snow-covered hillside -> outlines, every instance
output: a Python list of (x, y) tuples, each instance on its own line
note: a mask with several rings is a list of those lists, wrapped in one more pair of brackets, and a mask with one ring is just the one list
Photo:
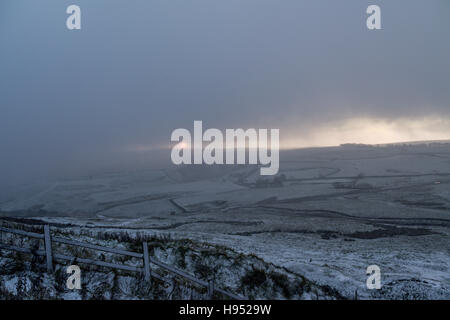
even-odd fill
[[(256, 256), (269, 263), (305, 277), (315, 283), (329, 286), (348, 298), (352, 298), (357, 290), (359, 298), (450, 298), (450, 144), (367, 146), (349, 145), (340, 147), (306, 149), (282, 152), (279, 175), (272, 177), (261, 177), (256, 166), (188, 166), (159, 170), (114, 173), (55, 181), (25, 186), (0, 203), (1, 216), (11, 218), (27, 218), (64, 226), (73, 230), (120, 232), (125, 229), (129, 232), (146, 232), (154, 234), (169, 234), (174, 239), (185, 239), (228, 248), (239, 253)], [(366, 289), (366, 267), (373, 264), (381, 267), (383, 287), (378, 292)]]

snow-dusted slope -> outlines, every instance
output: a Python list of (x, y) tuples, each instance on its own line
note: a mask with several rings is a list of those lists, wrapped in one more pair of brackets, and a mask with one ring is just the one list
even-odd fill
[[(450, 295), (450, 241), (450, 144), (371, 146), (350, 146), (308, 149), (281, 152), (280, 173), (275, 177), (260, 177), (258, 168), (250, 166), (222, 166), (208, 167), (196, 166), (103, 175), (53, 182), (13, 194), (0, 204), (1, 215), (5, 217), (41, 219), (53, 223), (71, 224), (94, 230), (142, 230), (158, 233), (169, 233), (175, 237), (194, 239), (227, 246), (239, 252), (257, 255), (265, 260), (337, 289), (345, 296), (352, 297), (357, 289), (360, 297), (421, 298), (423, 291), (436, 298)], [(378, 264), (382, 272), (383, 290), (374, 292), (365, 289), (366, 269), (369, 264)]]

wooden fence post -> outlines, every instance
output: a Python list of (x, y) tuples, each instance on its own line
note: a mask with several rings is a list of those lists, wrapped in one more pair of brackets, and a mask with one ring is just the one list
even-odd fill
[(51, 273), (52, 271), (53, 273), (53, 262), (52, 253), (51, 238), (49, 225), (44, 225), (44, 240), (46, 256), (47, 272)]
[(209, 280), (208, 283), (208, 288), (207, 286), (208, 294), (208, 299), (212, 300), (213, 299), (214, 291), (214, 280)]
[(143, 242), (143, 249), (144, 267), (144, 273), (145, 281), (150, 282), (151, 280), (151, 276), (150, 265), (148, 249), (148, 244), (147, 242)]

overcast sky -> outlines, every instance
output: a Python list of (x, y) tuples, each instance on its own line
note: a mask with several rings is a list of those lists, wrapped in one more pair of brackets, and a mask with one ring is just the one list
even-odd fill
[[(229, 128), (279, 128), (284, 147), (300, 147), (312, 145), (333, 145), (345, 142), (381, 143), (401, 140), (441, 139), (450, 138), (450, 0), (413, 1), (349, 0), (342, 1), (258, 0), (0, 0), (0, 174), (3, 182), (15, 182), (27, 177), (42, 176), (76, 167), (84, 168), (97, 167), (114, 158), (168, 145), (172, 131), (177, 128), (192, 128), (194, 120), (203, 120), (204, 127)], [(366, 9), (369, 4), (379, 4), (382, 10), (382, 31), (369, 31), (366, 27)], [(82, 31), (66, 30), (66, 7), (71, 4), (80, 5), (82, 12)]]

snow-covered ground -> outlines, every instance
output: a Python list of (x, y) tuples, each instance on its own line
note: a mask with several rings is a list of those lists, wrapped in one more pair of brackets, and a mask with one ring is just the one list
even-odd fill
[[(169, 233), (176, 238), (186, 238), (225, 246), (247, 254), (254, 254), (268, 262), (302, 275), (316, 282), (336, 288), (342, 295), (352, 298), (356, 289), (360, 298), (450, 298), (450, 144), (433, 144), (424, 145), (352, 146), (306, 149), (281, 152), (280, 173), (275, 177), (260, 177), (258, 168), (249, 166), (189, 166), (159, 170), (132, 172), (120, 172), (69, 180), (54, 181), (26, 188), (13, 194), (0, 204), (1, 216), (20, 218), (25, 217), (97, 230), (142, 230), (155, 233)], [(366, 268), (374, 263), (381, 268), (383, 289), (373, 291), (366, 288)]]

